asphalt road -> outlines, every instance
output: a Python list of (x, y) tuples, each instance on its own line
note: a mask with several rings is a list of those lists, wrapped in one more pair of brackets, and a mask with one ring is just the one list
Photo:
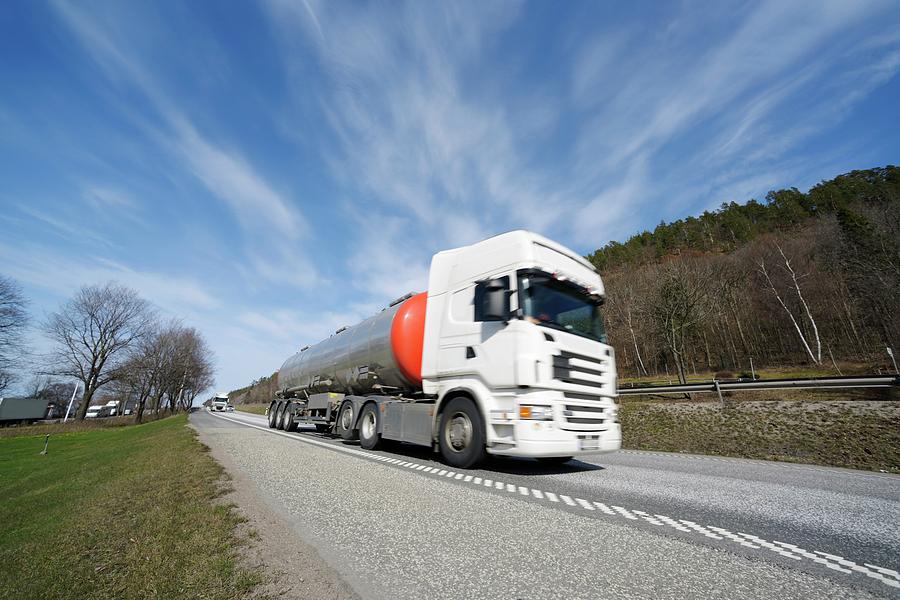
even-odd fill
[(900, 596), (900, 476), (758, 461), (628, 451), (598, 456), (549, 469), (525, 459), (493, 459), (483, 469), (456, 472), (437, 461), (431, 451), (403, 445), (373, 452), (308, 431), (289, 433), (269, 431), (263, 417), (241, 413), (197, 414), (191, 418), (207, 443), (228, 454), (233, 465), (258, 487), (262, 496), (363, 598), (855, 598)]

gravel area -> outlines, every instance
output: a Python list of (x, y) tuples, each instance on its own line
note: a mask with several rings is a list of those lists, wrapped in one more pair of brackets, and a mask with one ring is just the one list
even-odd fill
[(241, 474), (258, 490), (257, 500), (279, 515), (297, 536), (312, 547), (363, 598), (808, 598), (871, 598), (867, 592), (831, 580), (720, 550), (577, 514), (428, 477), (246, 427), (203, 414), (192, 417), (205, 442), (220, 456), (227, 455), (226, 469)]

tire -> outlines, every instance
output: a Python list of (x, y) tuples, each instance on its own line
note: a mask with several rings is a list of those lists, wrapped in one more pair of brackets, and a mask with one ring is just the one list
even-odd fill
[(316, 423), (315, 426), (317, 432), (320, 433), (326, 433), (330, 430), (330, 426), (328, 424), (320, 423)]
[(380, 412), (376, 403), (372, 402), (364, 406), (361, 412), (359, 422), (359, 434), (360, 444), (363, 449), (370, 450), (376, 450), (381, 444), (381, 436), (378, 432), (378, 428), (380, 421)]
[(357, 435), (353, 426), (354, 421), (353, 406), (351, 402), (346, 402), (340, 407), (335, 425), (335, 430), (342, 439), (347, 440), (351, 440), (356, 439)]
[(280, 430), (284, 430), (284, 422), (285, 414), (287, 406), (287, 402), (282, 402), (284, 403), (280, 403), (276, 417), (276, 429)]
[(564, 456), (562, 457), (543, 457), (537, 458), (538, 462), (544, 465), (551, 466), (557, 466), (562, 465), (572, 460), (574, 458), (571, 456)]
[(267, 418), (268, 416), (268, 427), (274, 429), (276, 426), (276, 421), (278, 409), (280, 406), (280, 402), (274, 401), (270, 404)]
[(285, 406), (284, 410), (283, 423), (283, 430), (289, 432), (295, 431), (297, 428), (297, 423), (294, 418), (292, 407), (292, 403), (288, 402)]
[(439, 448), (444, 461), (449, 465), (457, 468), (466, 469), (471, 468), (481, 462), (485, 457), (485, 431), (481, 415), (477, 407), (473, 401), (465, 397), (457, 397), (450, 400), (442, 411), (439, 430)]

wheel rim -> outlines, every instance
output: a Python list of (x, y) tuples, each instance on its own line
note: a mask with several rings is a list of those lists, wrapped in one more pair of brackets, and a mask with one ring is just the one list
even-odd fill
[(473, 436), (474, 427), (468, 415), (462, 412), (456, 412), (447, 420), (444, 431), (444, 436), (447, 447), (454, 452), (462, 452), (471, 445)]
[(362, 437), (366, 439), (370, 439), (375, 436), (376, 427), (374, 411), (373, 413), (371, 410), (364, 413), (360, 429)]
[(340, 425), (343, 430), (350, 430), (352, 425), (352, 411), (349, 406), (345, 407), (340, 416)]

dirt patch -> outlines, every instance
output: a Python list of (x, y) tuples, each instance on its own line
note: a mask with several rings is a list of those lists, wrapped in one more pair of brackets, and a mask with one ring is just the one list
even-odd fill
[[(241, 549), (240, 563), (243, 567), (264, 573), (263, 583), (256, 588), (249, 598), (348, 600), (359, 599), (357, 595), (319, 555), (315, 549), (302, 541), (289, 523), (270, 508), (255, 486), (233, 463), (228, 455), (211, 447), (210, 453), (225, 469), (231, 478), (231, 490), (223, 497), (223, 501), (236, 505), (236, 512), (247, 521), (240, 525), (239, 534), (249, 543)], [(209, 440), (202, 429), (197, 429), (200, 439), (209, 446)]]

